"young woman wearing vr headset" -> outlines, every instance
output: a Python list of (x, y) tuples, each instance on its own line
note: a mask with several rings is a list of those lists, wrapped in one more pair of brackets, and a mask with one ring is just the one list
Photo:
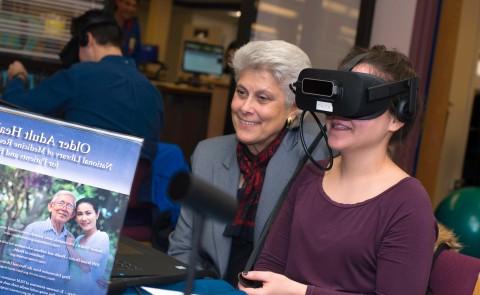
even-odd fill
[[(327, 103), (328, 113), (326, 123), (329, 147), (338, 152), (329, 171), (321, 171), (314, 165), (307, 165), (295, 180), (273, 224), (253, 271), (243, 274), (244, 278), (262, 283), (260, 288), (251, 288), (240, 285), (241, 290), (251, 294), (425, 294), (431, 267), (436, 231), (435, 222), (428, 194), (418, 180), (410, 176), (392, 161), (389, 151), (393, 144), (404, 138), (415, 121), (416, 114), (420, 113), (418, 106), (420, 101), (416, 99), (415, 72), (407, 57), (400, 53), (388, 50), (383, 46), (375, 46), (368, 50), (351, 52), (343, 61), (340, 68), (353, 73), (337, 72), (332, 75), (344, 79), (343, 96), (336, 99), (327, 100), (314, 104), (318, 108)], [(415, 89), (402, 95), (389, 96), (386, 104), (370, 109), (366, 106), (375, 95), (364, 98), (365, 88), (355, 100), (365, 99), (364, 113), (360, 112), (362, 106), (358, 103), (357, 111), (346, 117), (341, 114), (350, 114), (347, 110), (354, 102), (337, 112), (335, 107), (348, 100), (348, 78), (359, 75), (362, 81), (381, 78), (384, 83), (406, 80), (406, 85)], [(368, 92), (375, 93), (374, 88), (368, 88)], [(297, 95), (300, 89), (296, 84)]]

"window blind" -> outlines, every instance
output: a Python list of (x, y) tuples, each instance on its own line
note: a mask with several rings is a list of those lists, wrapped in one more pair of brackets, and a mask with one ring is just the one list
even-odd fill
[(72, 17), (75, 17), (90, 9), (102, 9), (104, 5), (103, 0), (0, 0), (0, 52), (18, 54), (34, 57), (38, 57), (56, 60), (59, 60), (58, 54), (63, 47), (70, 38), (70, 26)]

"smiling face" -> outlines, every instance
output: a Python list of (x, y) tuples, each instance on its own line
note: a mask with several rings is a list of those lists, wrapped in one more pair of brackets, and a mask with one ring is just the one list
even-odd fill
[[(340, 152), (343, 152), (355, 149), (378, 147), (386, 149), (392, 135), (404, 125), (399, 121), (387, 110), (385, 113), (375, 118), (367, 120), (355, 120), (332, 116), (328, 116), (326, 121), (328, 133), (328, 142), (331, 148)], [(378, 70), (367, 64), (359, 64), (353, 68), (352, 72), (357, 72), (370, 74), (378, 76)]]
[(236, 90), (231, 105), (232, 119), (238, 140), (247, 145), (249, 149), (253, 154), (257, 154), (271, 143), (284, 127), (288, 117), (293, 115), (296, 110), (296, 106), (287, 106), (285, 94), (279, 84), (269, 72), (265, 70), (257, 70), (247, 69), (242, 71), (237, 82)]
[(85, 202), (84, 203), (80, 203), (77, 207), (76, 212), (76, 217), (75, 219), (77, 223), (81, 228), (83, 232), (87, 233), (92, 231), (96, 231), (97, 227), (96, 223), (99, 216), (92, 205), (92, 204)]
[(53, 199), (48, 205), (48, 210), (50, 213), (50, 218), (53, 223), (63, 226), (67, 222), (74, 216), (75, 204), (75, 200), (73, 196), (68, 194), (60, 194)]

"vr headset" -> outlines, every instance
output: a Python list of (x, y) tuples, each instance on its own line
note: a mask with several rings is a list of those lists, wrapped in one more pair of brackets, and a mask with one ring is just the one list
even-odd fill
[(70, 31), (72, 36), (68, 43), (65, 45), (59, 54), (60, 59), (64, 67), (67, 68), (74, 64), (79, 62), (79, 48), (87, 45), (88, 41), (87, 30), (95, 26), (104, 25), (113, 25), (118, 27), (117, 23), (113, 16), (107, 13), (101, 13), (82, 20), (85, 24), (81, 24), (79, 18), (73, 19), (72, 22)]
[(72, 65), (79, 62), (79, 49), (78, 38), (74, 37), (72, 37), (69, 41), (63, 48), (59, 54), (60, 59), (64, 68), (68, 68)]
[(392, 98), (399, 97), (394, 103), (395, 114), (400, 121), (404, 122), (414, 117), (415, 111), (415, 105), (418, 88), (418, 77), (395, 82), (386, 82), (381, 78), (368, 74), (356, 72), (308, 68), (301, 71), (297, 81), (293, 84), (295, 95), (296, 105), (301, 109), (307, 111), (324, 113), (330, 115), (353, 119), (370, 119), (382, 115), (392, 104)]

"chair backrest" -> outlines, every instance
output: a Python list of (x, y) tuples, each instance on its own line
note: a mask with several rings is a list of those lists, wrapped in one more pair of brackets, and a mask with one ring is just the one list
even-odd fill
[(151, 185), (151, 179), (150, 179), (152, 171), (152, 165), (150, 160), (145, 159), (141, 158), (138, 162), (134, 177), (132, 184), (128, 207), (135, 207), (139, 205), (139, 196), (142, 192), (145, 186)]
[[(151, 189), (151, 176), (152, 172), (151, 161), (144, 159), (140, 159), (138, 163), (132, 184), (128, 205), (124, 222), (121, 233), (122, 234), (139, 241), (145, 241), (150, 242), (152, 239), (152, 204), (143, 200), (150, 199)], [(146, 196), (140, 196), (142, 195), (148, 195)]]
[(430, 294), (435, 295), (446, 295), (450, 294), (463, 295), (470, 295), (475, 294), (474, 291), (476, 284), (479, 285), (478, 281), (480, 270), (480, 259), (462, 254), (452, 250), (444, 250), (436, 258), (431, 272), (429, 286)]
[(174, 227), (180, 211), (180, 205), (173, 202), (168, 195), (168, 187), (171, 177), (180, 171), (185, 172), (190, 170), (189, 166), (185, 159), (182, 151), (178, 145), (162, 142), (157, 145), (157, 153), (152, 165), (152, 202), (159, 208), (160, 212), (164, 212), (169, 211), (171, 215), (171, 223)]
[(142, 159), (139, 161), (132, 186), (129, 202), (122, 234), (139, 241), (151, 241), (155, 247), (165, 251), (168, 247), (168, 234), (173, 230), (180, 211), (180, 205), (171, 201), (167, 192), (168, 185), (172, 176), (179, 171), (188, 171), (189, 167), (179, 146), (167, 143), (158, 143), (156, 156), (152, 162)]

